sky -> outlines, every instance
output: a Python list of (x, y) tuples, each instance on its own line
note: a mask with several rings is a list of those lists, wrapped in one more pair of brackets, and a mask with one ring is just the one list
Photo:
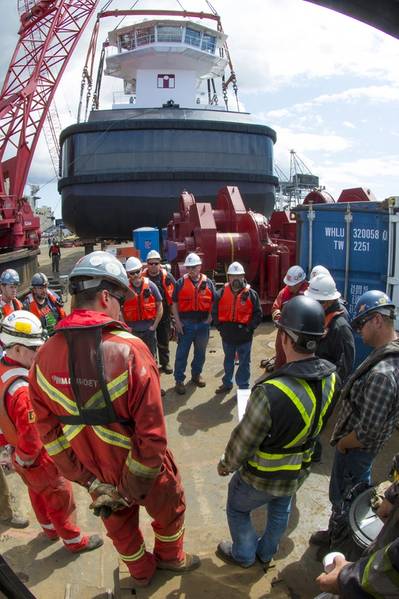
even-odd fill
[[(392, 195), (399, 195), (399, 41), (356, 20), (301, 0), (211, 0), (220, 15), (237, 76), (241, 109), (251, 112), (257, 120), (273, 128), (278, 133), (274, 160), (283, 171), (289, 172), (290, 149), (294, 149), (313, 174), (318, 175), (321, 183), (337, 199), (342, 189), (361, 186), (372, 190), (379, 200)], [(57, 92), (55, 101), (62, 129), (76, 121), (82, 70), (94, 19), (85, 32), (68, 66)], [(61, 202), (54, 172), (46, 144), (42, 135), (34, 157), (27, 182), (39, 185), (40, 205), (52, 206), (58, 219), (61, 215)], [(0, 79), (2, 81), (17, 40), (18, 21), (17, 0), (0, 0), (0, 8), (3, 18), (0, 23)], [(103, 77), (102, 108), (110, 107), (112, 92), (120, 88), (116, 80)], [(171, 0), (141, 0), (135, 8), (154, 8), (179, 9), (178, 2)], [(180, 0), (186, 10), (208, 10), (204, 0)], [(99, 40), (104, 41), (107, 31), (115, 27), (118, 21), (108, 19), (102, 27)], [(114, 0), (111, 8), (131, 8), (133, 0)]]

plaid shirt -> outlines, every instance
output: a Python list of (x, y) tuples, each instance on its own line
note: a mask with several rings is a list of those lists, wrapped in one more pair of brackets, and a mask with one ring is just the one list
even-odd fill
[(275, 496), (292, 496), (307, 477), (309, 470), (302, 470), (299, 479), (295, 480), (269, 479), (263, 479), (248, 471), (243, 465), (253, 456), (272, 427), (272, 422), (269, 402), (264, 385), (259, 385), (252, 390), (244, 417), (233, 431), (225, 451), (223, 462), (232, 473), (238, 469), (243, 480), (256, 489), (261, 491), (265, 491)]
[(340, 413), (331, 440), (333, 446), (343, 437), (354, 431), (363, 448), (369, 452), (377, 453), (392, 434), (399, 419), (399, 356), (392, 356), (382, 360), (378, 363), (368, 372), (354, 382), (347, 399), (342, 403)]

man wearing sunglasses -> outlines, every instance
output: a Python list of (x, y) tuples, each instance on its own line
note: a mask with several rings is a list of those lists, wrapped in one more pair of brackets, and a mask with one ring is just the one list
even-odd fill
[[(358, 367), (346, 383), (341, 394), (341, 407), (336, 425), (332, 437), (331, 444), (336, 447), (330, 482), (329, 495), (333, 513), (336, 513), (346, 492), (360, 482), (370, 482), (373, 461), (384, 444), (390, 437), (399, 421), (399, 340), (395, 329), (396, 307), (390, 298), (382, 291), (372, 290), (366, 292), (359, 298), (351, 324), (353, 329), (361, 335), (364, 343), (372, 347), (373, 351)], [(310, 540), (314, 545), (329, 545), (331, 529), (314, 533)]]
[[(129, 570), (136, 586), (147, 586), (158, 568), (181, 573), (198, 567), (200, 558), (186, 553), (183, 548), (185, 500), (183, 487), (173, 456), (167, 447), (166, 430), (161, 397), (158, 367), (148, 347), (119, 320), (121, 304), (130, 291), (128, 277), (122, 264), (108, 252), (96, 251), (80, 259), (70, 274), (70, 290), (74, 300), (74, 311), (59, 324), (54, 335), (40, 351), (30, 373), (33, 405), (36, 413), (39, 431), (46, 448), (66, 477), (87, 489), (92, 498), (91, 509), (100, 516), (117, 551)], [(139, 506), (144, 507), (152, 519), (155, 541), (153, 552), (147, 549), (139, 525)]]

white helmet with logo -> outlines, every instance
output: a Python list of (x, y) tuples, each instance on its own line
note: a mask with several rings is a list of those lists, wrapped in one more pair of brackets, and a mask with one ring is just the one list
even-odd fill
[(127, 259), (125, 267), (127, 272), (140, 271), (142, 268), (142, 263), (140, 259), (136, 257), (131, 257)]
[(150, 260), (161, 260), (161, 257), (158, 251), (155, 250), (151, 250), (147, 255), (147, 259), (146, 257), (147, 262)]
[(283, 280), (284, 283), (288, 286), (294, 286), (302, 282), (306, 279), (306, 274), (302, 267), (298, 265), (294, 265), (289, 268)]
[(310, 279), (314, 278), (316, 276), (321, 274), (326, 275), (330, 275), (330, 271), (325, 267), (322, 265), (317, 265), (313, 267), (311, 272), (310, 275)]
[(28, 347), (37, 347), (42, 346), (46, 339), (46, 334), (43, 330), (41, 323), (37, 316), (28, 311), (22, 310), (16, 310), (7, 316), (0, 325), (0, 340), (4, 347), (8, 348), (16, 344)]
[(199, 266), (203, 263), (202, 262), (201, 258), (195, 253), (193, 252), (188, 254), (185, 260), (184, 265), (186, 267), (192, 267)]
[(337, 290), (335, 282), (331, 275), (324, 274), (320, 274), (311, 279), (308, 288), (304, 293), (305, 295), (316, 300), (321, 301), (325, 301), (338, 299), (341, 295), (339, 291)]
[(237, 262), (234, 262), (229, 265), (227, 272), (227, 275), (245, 275), (245, 271), (241, 263)]

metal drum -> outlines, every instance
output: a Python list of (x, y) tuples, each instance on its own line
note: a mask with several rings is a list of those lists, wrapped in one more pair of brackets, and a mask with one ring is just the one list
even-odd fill
[(367, 549), (376, 538), (383, 527), (383, 523), (371, 508), (370, 502), (374, 489), (370, 488), (359, 495), (353, 502), (350, 508), (349, 515), (349, 522), (352, 534), (352, 537), (357, 546), (363, 549)]

